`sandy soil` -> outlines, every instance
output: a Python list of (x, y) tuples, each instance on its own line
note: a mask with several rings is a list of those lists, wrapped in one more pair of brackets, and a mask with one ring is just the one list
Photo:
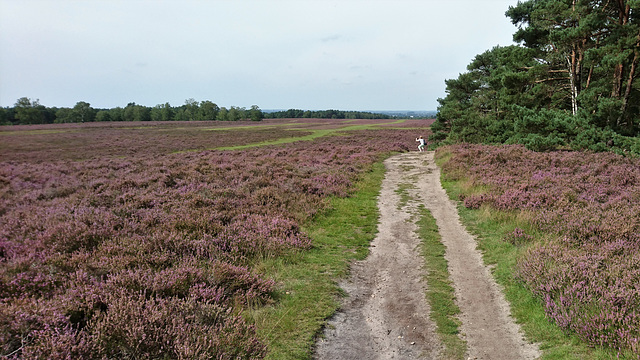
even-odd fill
[[(419, 253), (415, 222), (418, 204), (424, 204), (436, 219), (446, 251), (450, 275), (461, 312), (461, 335), (468, 345), (468, 359), (534, 359), (541, 356), (537, 347), (524, 341), (518, 327), (510, 316), (509, 306), (482, 260), (474, 239), (460, 223), (455, 203), (449, 200), (440, 183), (440, 172), (433, 160), (433, 152), (412, 152), (395, 156), (385, 161), (387, 170), (379, 198), (380, 219), (377, 236), (371, 244), (370, 255), (364, 260), (353, 264), (350, 277), (340, 284), (347, 294), (340, 310), (329, 322), (322, 337), (317, 343), (315, 359), (439, 359), (442, 347), (435, 332), (435, 326), (429, 317), (429, 308), (425, 296), (427, 285), (423, 266), (424, 260)], [(403, 186), (409, 185), (410, 201), (403, 203), (397, 191)]]

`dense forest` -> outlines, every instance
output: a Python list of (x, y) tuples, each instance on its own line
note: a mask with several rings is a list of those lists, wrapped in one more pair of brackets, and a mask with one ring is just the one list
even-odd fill
[(36, 124), (123, 121), (233, 121), (247, 120), (259, 121), (265, 118), (312, 118), (335, 119), (387, 119), (393, 116), (368, 112), (333, 110), (321, 110), (317, 111), (290, 109), (285, 111), (263, 112), (256, 104), (249, 109), (233, 106), (227, 109), (207, 100), (199, 102), (193, 99), (186, 99), (184, 106), (172, 107), (169, 103), (161, 104), (151, 107), (140, 105), (133, 102), (124, 107), (117, 107), (109, 109), (94, 109), (88, 102), (80, 101), (72, 108), (64, 107), (60, 108), (43, 106), (37, 101), (23, 96), (15, 103), (14, 107), (0, 108), (0, 125), (21, 124), (19, 125)]
[(265, 114), (265, 118), (311, 118), (334, 119), (388, 119), (394, 116), (384, 114), (368, 112), (335, 110), (331, 109), (327, 110), (319, 110), (315, 111), (296, 109), (289, 109), (285, 111), (276, 111)]
[(263, 119), (263, 113), (256, 104), (249, 109), (233, 106), (227, 109), (207, 100), (199, 102), (193, 99), (186, 99), (184, 106), (172, 107), (169, 103), (159, 104), (153, 107), (148, 107), (131, 102), (125, 108), (117, 107), (109, 109), (94, 109), (89, 103), (82, 101), (78, 102), (73, 108), (66, 108), (46, 107), (40, 104), (38, 100), (32, 100), (26, 97), (19, 98), (13, 108), (0, 108), (0, 124), (42, 124), (59, 123), (121, 121), (199, 121), (210, 120), (229, 121), (248, 120), (259, 121)]
[(638, 17), (640, 0), (530, 0), (520, 2), (506, 11), (506, 15), (517, 28), (512, 38), (518, 45), (496, 47), (476, 56), (458, 78), (446, 80), (446, 96), (440, 99), (432, 140), (444, 143), (520, 143), (534, 150), (547, 150), (563, 148), (640, 154), (640, 86), (638, 80), (640, 53), (640, 25)]

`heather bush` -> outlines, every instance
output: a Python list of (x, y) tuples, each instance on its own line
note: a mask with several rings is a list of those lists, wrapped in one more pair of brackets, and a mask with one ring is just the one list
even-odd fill
[[(12, 359), (65, 359), (74, 358), (129, 359), (161, 358), (180, 359), (230, 359), (263, 357), (268, 349), (242, 315), (244, 309), (272, 303), (277, 284), (254, 268), (263, 259), (281, 257), (312, 248), (312, 241), (301, 230), (301, 224), (323, 210), (331, 196), (347, 196), (360, 176), (385, 154), (413, 146), (414, 130), (387, 129), (346, 132), (309, 141), (235, 151), (176, 151), (260, 142), (280, 137), (276, 131), (204, 131), (200, 129), (127, 129), (114, 124), (105, 128), (90, 124), (86, 127), (61, 125), (60, 132), (46, 130), (40, 133), (3, 135), (12, 140), (27, 139), (25, 147), (3, 148), (8, 154), (0, 164), (0, 356)], [(64, 144), (73, 133), (77, 135), (73, 151)], [(95, 140), (101, 151), (87, 147)], [(317, 125), (311, 122), (298, 125), (311, 128)]]
[(190, 297), (185, 299), (152, 297), (143, 292), (132, 293), (115, 289), (105, 294), (105, 310), (96, 310), (83, 326), (81, 331), (71, 324), (64, 326), (44, 325), (42, 329), (31, 331), (32, 340), (21, 349), (22, 358), (35, 359), (103, 358), (112, 359), (156, 359), (160, 358), (181, 359), (246, 359), (261, 358), (266, 353), (266, 347), (255, 338), (255, 329), (243, 320), (241, 316), (233, 314), (230, 308), (226, 309), (215, 304), (196, 300)]
[[(472, 208), (483, 206), (526, 214), (532, 227), (552, 236), (548, 239), (534, 244), (517, 263), (516, 274), (536, 296), (542, 300), (548, 316), (560, 326), (595, 346), (603, 346), (640, 353), (640, 160), (609, 153), (560, 152), (541, 153), (532, 152), (519, 145), (504, 146), (461, 145), (447, 148), (454, 154), (443, 168), (445, 174), (454, 179), (466, 179), (474, 192), (461, 196), (465, 206)], [(517, 245), (529, 244), (535, 240), (518, 228), (504, 240)]]
[(191, 295), (202, 301), (224, 305), (247, 304), (254, 304), (267, 301), (274, 285), (272, 280), (263, 279), (260, 275), (252, 274), (248, 268), (218, 261), (213, 262), (206, 267), (199, 266), (194, 258), (186, 263), (177, 265), (159, 270), (149, 269), (131, 269), (112, 274), (106, 282), (109, 287), (126, 289), (132, 292), (143, 292), (157, 298), (186, 298)]
[(513, 231), (505, 235), (504, 240), (514, 245), (520, 245), (525, 244), (533, 240), (534, 238), (533, 236), (526, 233), (525, 233), (523, 229), (519, 228), (515, 228)]

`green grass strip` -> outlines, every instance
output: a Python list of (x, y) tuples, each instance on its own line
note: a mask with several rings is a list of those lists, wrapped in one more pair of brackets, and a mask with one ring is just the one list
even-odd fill
[(256, 147), (272, 145), (277, 145), (296, 142), (299, 141), (310, 141), (320, 137), (327, 136), (337, 131), (336, 129), (311, 130), (307, 129), (288, 129), (288, 131), (298, 131), (311, 132), (311, 134), (303, 136), (283, 138), (279, 139), (237, 146), (219, 147), (209, 150), (239, 150)]
[(226, 127), (222, 127), (202, 128), (201, 131), (231, 131), (238, 130), (242, 131), (258, 129), (274, 129), (286, 126), (287, 130), (305, 130), (305, 128), (296, 128), (296, 126), (300, 126), (323, 125), (320, 123), (292, 123), (270, 124), (261, 124), (257, 121), (256, 124), (242, 125), (230, 126)]
[(400, 197), (397, 208), (400, 210), (401, 209), (408, 204), (408, 202), (412, 199), (408, 192), (408, 189), (412, 189), (415, 188), (413, 184), (403, 183), (398, 185), (398, 187), (395, 191), (395, 193)]
[(457, 317), (460, 311), (455, 302), (455, 295), (451, 280), (449, 278), (448, 263), (444, 256), (447, 248), (442, 244), (436, 221), (428, 209), (421, 204), (419, 208), (418, 233), (421, 240), (421, 252), (425, 259), (425, 267), (427, 271), (427, 284), (428, 289), (426, 295), (431, 308), (430, 318), (436, 323), (436, 331), (444, 346), (443, 359), (463, 359), (467, 350), (466, 342), (459, 337), (459, 327), (461, 323)]
[[(403, 123), (406, 120), (397, 120), (392, 122), (376, 124), (351, 125), (338, 127), (331, 129), (320, 129), (316, 130), (303, 128), (304, 129), (289, 128), (288, 131), (297, 131), (312, 132), (311, 134), (298, 137), (291, 137), (243, 145), (238, 146), (220, 147), (207, 150), (240, 150), (248, 148), (272, 145), (277, 145), (296, 142), (299, 141), (311, 141), (317, 138), (327, 136), (334, 135), (341, 132), (366, 130), (378, 128), (382, 125), (389, 125)], [(234, 128), (230, 128), (227, 130), (243, 130), (242, 126)], [(285, 124), (293, 127), (296, 124)]]
[(275, 300), (274, 304), (256, 309), (245, 315), (256, 325), (258, 335), (268, 344), (269, 352), (266, 359), (311, 359), (315, 341), (326, 321), (339, 308), (339, 297), (344, 294), (336, 282), (347, 275), (350, 261), (364, 259), (368, 253), (369, 244), (376, 235), (379, 215), (377, 204), (377, 199), (384, 174), (384, 166), (378, 162), (357, 186), (356, 192), (348, 198), (336, 198), (332, 200), (329, 209), (304, 226), (304, 230), (313, 240), (314, 248), (283, 258), (265, 260), (256, 268), (278, 283), (278, 289), (274, 295)]

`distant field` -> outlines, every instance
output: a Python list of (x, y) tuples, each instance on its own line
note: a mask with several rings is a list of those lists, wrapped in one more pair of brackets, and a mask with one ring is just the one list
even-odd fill
[[(285, 119), (259, 122), (145, 123), (103, 123), (0, 127), (0, 356), (19, 359), (114, 358), (261, 358), (269, 352), (269, 342), (243, 314), (249, 309), (277, 306), (285, 294), (279, 283), (265, 273), (264, 261), (291, 262), (315, 247), (311, 237), (300, 229), (314, 217), (326, 210), (329, 199), (350, 195), (354, 185), (385, 155), (415, 148), (415, 136), (429, 134), (425, 121)], [(354, 251), (344, 248), (339, 256), (353, 256)], [(304, 335), (307, 339), (318, 330), (310, 327)], [(333, 289), (322, 298), (333, 298)]]
[(3, 161), (20, 161), (35, 162), (61, 160), (83, 160), (92, 158), (133, 156), (140, 153), (164, 153), (206, 150), (259, 143), (287, 138), (293, 139), (312, 134), (312, 130), (336, 130), (357, 125), (374, 127), (412, 128), (428, 126), (433, 120), (355, 120), (297, 119), (278, 119), (259, 122), (178, 122), (107, 123), (31, 125), (0, 127), (0, 151)]

